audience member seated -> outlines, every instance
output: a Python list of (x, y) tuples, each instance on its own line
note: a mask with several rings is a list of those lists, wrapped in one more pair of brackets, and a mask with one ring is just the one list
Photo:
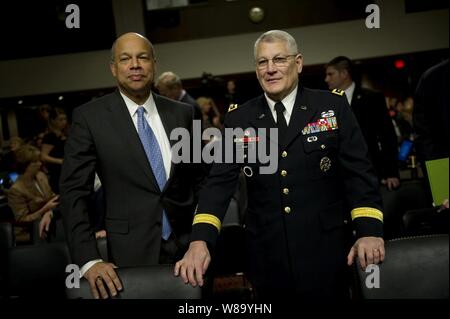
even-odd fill
[(25, 225), (28, 224), (31, 228), (31, 223), (36, 220), (41, 220), (42, 224), (41, 233), (44, 237), (44, 229), (49, 230), (50, 221), (53, 217), (53, 211), (58, 205), (58, 197), (52, 190), (49, 184), (47, 177), (41, 170), (42, 163), (40, 160), (40, 153), (38, 149), (30, 145), (23, 145), (17, 152), (17, 160), (19, 177), (8, 192), (8, 203), (14, 213), (15, 221), (20, 223), (20, 225), (16, 225), (15, 230), (16, 242), (30, 242), (30, 229)]

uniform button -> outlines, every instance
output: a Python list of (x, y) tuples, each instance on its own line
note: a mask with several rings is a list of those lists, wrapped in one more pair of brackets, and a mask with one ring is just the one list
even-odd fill
[(348, 220), (344, 220), (344, 224), (348, 224)]
[(285, 207), (284, 209), (285, 213), (289, 214), (291, 212), (291, 208), (289, 207)]
[(289, 195), (289, 189), (288, 188), (284, 188), (283, 190), (283, 194), (287, 195), (288, 193)]
[(287, 157), (287, 152), (285, 151), (283, 151), (281, 155), (283, 158)]
[(325, 149), (327, 147), (323, 144), (319, 147), (321, 147), (321, 149)]
[(283, 176), (283, 177), (287, 175), (287, 171), (286, 170), (282, 170), (281, 172), (281, 176)]

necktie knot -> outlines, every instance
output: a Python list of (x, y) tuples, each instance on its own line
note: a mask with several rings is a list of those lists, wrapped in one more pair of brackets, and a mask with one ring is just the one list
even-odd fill
[(143, 106), (139, 106), (137, 110), (138, 116), (143, 116), (145, 112), (145, 108)]
[(285, 107), (282, 102), (277, 102), (275, 105), (275, 109), (278, 115), (280, 112), (281, 114), (285, 111)]

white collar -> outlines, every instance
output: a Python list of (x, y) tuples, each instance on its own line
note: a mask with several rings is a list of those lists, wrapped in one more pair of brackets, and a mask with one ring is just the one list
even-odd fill
[[(286, 111), (289, 115), (289, 117), (292, 113), (295, 102), (296, 96), (297, 96), (298, 84), (293, 91), (290, 93), (281, 101), (285, 107)], [(264, 94), (270, 109), (272, 113), (276, 113), (275, 108), (276, 101), (274, 101), (268, 97), (266, 93)]]
[(150, 92), (150, 94), (147, 100), (141, 105), (139, 105), (132, 100), (120, 91), (119, 91), (124, 101), (131, 116), (132, 118), (137, 111), (137, 109), (141, 106), (143, 106), (146, 111), (147, 115), (149, 115), (156, 111), (156, 104), (155, 104), (152, 92)]
[(349, 104), (352, 104), (351, 103), (355, 88), (355, 82), (352, 81), (351, 85), (343, 91), (345, 92), (345, 93)]

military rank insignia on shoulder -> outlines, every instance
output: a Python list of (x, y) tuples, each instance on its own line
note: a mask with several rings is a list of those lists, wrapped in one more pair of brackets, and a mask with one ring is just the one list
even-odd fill
[(233, 111), (237, 109), (239, 105), (237, 104), (230, 104), (228, 109), (228, 113), (229, 112)]
[(343, 90), (335, 89), (334, 90), (333, 88), (332, 93), (340, 96), (343, 96), (344, 92)]

